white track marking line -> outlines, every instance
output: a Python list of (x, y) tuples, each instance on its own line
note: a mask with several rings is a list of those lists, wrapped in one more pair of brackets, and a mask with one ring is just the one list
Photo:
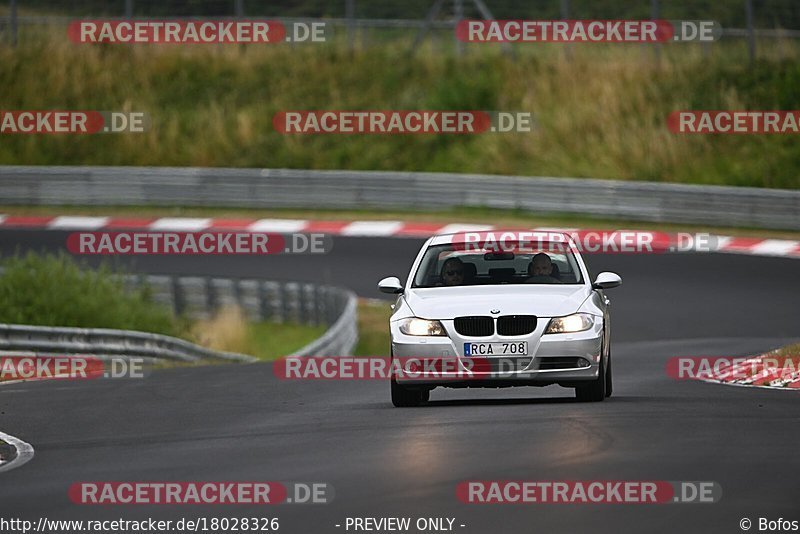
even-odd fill
[(261, 219), (254, 222), (248, 226), (247, 230), (251, 232), (284, 232), (288, 233), (293, 232), (302, 232), (306, 227), (309, 221), (294, 219)]
[(405, 224), (400, 221), (354, 221), (340, 230), (340, 235), (351, 236), (391, 236), (400, 231)]
[(531, 230), (538, 232), (564, 233), (570, 234), (582, 231), (582, 229), (578, 228), (554, 227), (536, 227)]
[(781, 256), (785, 256), (794, 250), (800, 242), (791, 240), (767, 239), (758, 244), (751, 247), (751, 252), (758, 255)]
[(110, 217), (70, 216), (58, 216), (51, 221), (47, 226), (51, 229), (68, 229), (95, 230), (101, 228), (107, 225)]
[(21, 466), (31, 460), (34, 456), (34, 450), (31, 445), (19, 439), (0, 431), (0, 440), (4, 441), (15, 448), (17, 452), (16, 458), (7, 462), (0, 463), (0, 472), (10, 471), (10, 470)]
[(494, 226), (490, 225), (470, 224), (453, 223), (442, 227), (436, 232), (439, 234), (446, 234), (464, 232), (476, 232), (493, 230)]
[(188, 232), (194, 232), (201, 231), (211, 226), (212, 222), (212, 218), (161, 218), (152, 222), (149, 226), (149, 230)]

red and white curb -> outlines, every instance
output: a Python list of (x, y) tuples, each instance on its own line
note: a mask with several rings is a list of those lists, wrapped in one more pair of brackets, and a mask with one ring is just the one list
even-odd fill
[[(789, 372), (777, 372), (769, 366), (764, 364), (763, 360), (775, 358), (776, 353), (772, 352), (751, 357), (722, 372), (717, 373), (710, 377), (701, 379), (706, 382), (737, 386), (766, 388), (767, 389), (785, 389), (800, 390), (800, 369), (795, 369)], [(750, 375), (747, 371), (753, 369), (758, 370)]]
[[(209, 231), (281, 233), (303, 232), (360, 237), (425, 238), (438, 234), (489, 231), (500, 228), (492, 225), (452, 223), (448, 224), (419, 222), (391, 221), (359, 221), (284, 219), (243, 219), (174, 217), (150, 218), (95, 216), (21, 216), (0, 214), (0, 229), (39, 229), (85, 231), (116, 231), (123, 230), (146, 231), (196, 232)], [(713, 235), (714, 252), (783, 257), (800, 258), (800, 241), (794, 240)], [(584, 232), (588, 230), (576, 228), (535, 227), (525, 230), (568, 232)]]

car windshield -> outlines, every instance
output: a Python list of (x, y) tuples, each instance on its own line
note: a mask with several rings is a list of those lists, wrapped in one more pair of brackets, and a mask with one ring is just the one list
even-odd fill
[(413, 279), (413, 288), (426, 288), (452, 286), (514, 284), (583, 284), (583, 279), (575, 255), (569, 248), (559, 243), (546, 244), (535, 248), (493, 251), (481, 250), (464, 250), (465, 247), (451, 244), (431, 245), (426, 251)]

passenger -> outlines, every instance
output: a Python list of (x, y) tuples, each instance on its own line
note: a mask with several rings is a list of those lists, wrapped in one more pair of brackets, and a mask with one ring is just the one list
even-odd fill
[(526, 281), (526, 283), (562, 283), (560, 279), (559, 280), (554, 272), (554, 264), (548, 254), (544, 253), (539, 253), (534, 255), (528, 267), (528, 273), (530, 277)]
[(457, 286), (464, 285), (465, 271), (463, 262), (457, 258), (450, 258), (444, 262), (441, 272), (441, 277), (445, 286)]

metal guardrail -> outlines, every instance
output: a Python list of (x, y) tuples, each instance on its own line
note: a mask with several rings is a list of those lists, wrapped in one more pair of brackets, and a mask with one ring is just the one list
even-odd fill
[(0, 205), (115, 205), (326, 209), (400, 209), (431, 210), (458, 207), (483, 207), (524, 210), (537, 214), (567, 213), (641, 221), (800, 230), (800, 190), (788, 190), (570, 178), (369, 171), (326, 171), (274, 169), (184, 168), (154, 167), (44, 167), (0, 166)]
[[(176, 313), (195, 318), (209, 318), (215, 311), (230, 305), (240, 306), (249, 319), (282, 322), (290, 321), (314, 325), (324, 324), (330, 326), (322, 336), (299, 350), (294, 355), (312, 355), (327, 356), (350, 355), (358, 339), (356, 296), (351, 292), (342, 288), (306, 283), (208, 277), (193, 277), (162, 275), (131, 275), (126, 277), (126, 283), (130, 288), (147, 284), (154, 300), (168, 306)], [(204, 359), (249, 362), (255, 360), (251, 356), (214, 351), (177, 338), (144, 332), (92, 328), (50, 327), (0, 324), (0, 351), (30, 351), (38, 353), (85, 354), (108, 356), (121, 355), (151, 359), (160, 358), (184, 361), (196, 361)]]
[(123, 330), (84, 328), (31, 326), (25, 325), (0, 324), (0, 351), (28, 351), (39, 354), (82, 354), (104, 356), (122, 356), (149, 359), (164, 359), (191, 362), (208, 359), (247, 362), (256, 361), (252, 356), (210, 350), (177, 338), (149, 333)]
[(326, 356), (351, 355), (353, 348), (358, 340), (357, 319), (357, 304), (355, 296), (348, 298), (343, 311), (337, 320), (321, 337), (290, 355), (291, 356)]
[(140, 275), (125, 276), (126, 285), (131, 288), (146, 286), (155, 301), (168, 307), (177, 315), (184, 315), (194, 319), (207, 319), (217, 311), (228, 306), (236, 306), (242, 309), (246, 317), (253, 321), (292, 322), (311, 325), (333, 325), (344, 311), (350, 299), (356, 299), (351, 292), (337, 287), (303, 282), (281, 282), (257, 279), (246, 279), (206, 276)]

